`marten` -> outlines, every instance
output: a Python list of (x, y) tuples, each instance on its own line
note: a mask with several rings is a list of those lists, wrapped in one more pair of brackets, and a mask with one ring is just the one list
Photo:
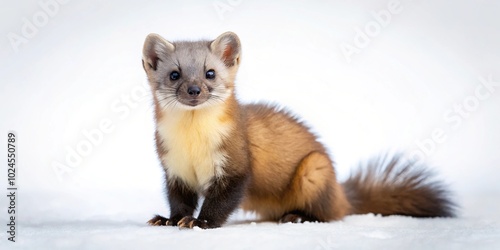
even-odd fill
[[(156, 126), (155, 137), (157, 153), (165, 174), (166, 186), (170, 214), (168, 218), (157, 215), (147, 222), (158, 227), (168, 225), (183, 228), (199, 227), (204, 229), (221, 227), (236, 208), (254, 212), (263, 220), (284, 223), (297, 223), (309, 221), (325, 222), (343, 219), (346, 215), (370, 213), (385, 215), (403, 215), (417, 217), (454, 217), (456, 206), (443, 183), (435, 180), (429, 168), (414, 161), (405, 160), (402, 154), (386, 155), (376, 158), (356, 171), (343, 183), (337, 181), (333, 162), (325, 147), (303, 122), (284, 108), (266, 104), (241, 104), (235, 96), (235, 77), (241, 61), (241, 44), (237, 34), (227, 31), (214, 40), (169, 42), (157, 34), (149, 34), (144, 43), (142, 63), (152, 90)], [(201, 196), (205, 197), (197, 218), (193, 216)]]

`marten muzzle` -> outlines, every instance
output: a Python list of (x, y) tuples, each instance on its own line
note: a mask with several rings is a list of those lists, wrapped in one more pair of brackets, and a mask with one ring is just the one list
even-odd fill
[(181, 103), (188, 106), (194, 107), (201, 104), (205, 102), (209, 99), (210, 93), (208, 87), (204, 84), (199, 84), (185, 83), (187, 84), (182, 84), (177, 90), (177, 100)]

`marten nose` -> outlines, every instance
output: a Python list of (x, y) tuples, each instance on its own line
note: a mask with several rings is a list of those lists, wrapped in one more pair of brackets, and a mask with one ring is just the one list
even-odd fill
[(201, 92), (201, 90), (198, 86), (194, 85), (193, 86), (189, 86), (187, 91), (190, 96), (195, 97), (199, 96)]

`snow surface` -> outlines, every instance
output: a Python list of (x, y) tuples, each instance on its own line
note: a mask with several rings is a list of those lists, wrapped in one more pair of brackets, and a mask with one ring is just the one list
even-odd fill
[(238, 222), (229, 224), (222, 228), (207, 230), (196, 228), (191, 230), (168, 227), (150, 227), (136, 221), (75, 221), (30, 225), (19, 231), (23, 238), (16, 246), (23, 248), (50, 249), (66, 248), (71, 249), (498, 249), (500, 232), (498, 225), (491, 222), (472, 219), (418, 219), (398, 216), (384, 217), (369, 215), (349, 216), (342, 221), (329, 223), (279, 224), (267, 222)]
[[(353, 45), (357, 30), (374, 24), (373, 12), (387, 11), (390, 0), (355, 1), (236, 1), (232, 0), (198, 1), (67, 1), (52, 8), (47, 23), (43, 23), (44, 4), (52, 0), (5, 1), (0, 11), (0, 80), (0, 141), (4, 140), (6, 132), (12, 130), (18, 134), (18, 158), (17, 243), (7, 241), (6, 228), (8, 199), (0, 193), (0, 249), (152, 249), (156, 248), (237, 249), (500, 249), (500, 167), (500, 86), (487, 93), (480, 79), (500, 82), (500, 3), (495, 1), (400, 0), (401, 10), (348, 61), (340, 48), (346, 44)], [(335, 161), (339, 179), (345, 179), (355, 164), (381, 152), (403, 149), (410, 153), (420, 153), (453, 191), (460, 207), (458, 219), (422, 219), (369, 215), (349, 216), (338, 222), (275, 225), (267, 222), (254, 222), (254, 215), (235, 212), (227, 226), (213, 230), (179, 230), (175, 228), (149, 227), (144, 223), (155, 213), (169, 215), (164, 197), (162, 172), (154, 151), (154, 127), (150, 95), (140, 60), (144, 39), (148, 33), (158, 33), (170, 40), (213, 38), (228, 30), (236, 32), (242, 41), (243, 59), (237, 79), (237, 95), (243, 102), (268, 101), (287, 106), (306, 121), (329, 149)], [(8, 39), (10, 33), (21, 35), (26, 22), (35, 19), (42, 25), (15, 49)], [(90, 140), (84, 134), (96, 132), (104, 122), (112, 123), (110, 129), (77, 158), (73, 152)], [(2, 170), (0, 174), (0, 190), (6, 190), (7, 172)], [(0, 142), (0, 162), (6, 162), (6, 143)], [(62, 176), (57, 170), (62, 165), (68, 167)], [(227, 7), (227, 12), (217, 12), (216, 6)], [(444, 135), (433, 139), (436, 129)], [(466, 106), (470, 107), (461, 113), (457, 110)]]

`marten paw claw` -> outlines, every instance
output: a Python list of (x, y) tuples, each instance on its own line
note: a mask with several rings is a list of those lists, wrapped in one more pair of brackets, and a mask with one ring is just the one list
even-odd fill
[(163, 216), (157, 215), (147, 222), (147, 223), (152, 226), (163, 226), (172, 225), (171, 221)]
[(191, 229), (195, 227), (198, 227), (203, 229), (207, 229), (208, 227), (207, 221), (205, 220), (200, 220), (195, 218), (191, 216), (184, 216), (177, 224), (177, 226), (182, 229), (183, 228), (187, 228)]
[(284, 215), (283, 215), (279, 221), (279, 223), (298, 223), (311, 222), (318, 221), (318, 220), (310, 216), (303, 215), (298, 213), (288, 213)]
[(299, 223), (303, 222), (302, 220), (302, 216), (294, 214), (285, 214), (279, 221), (279, 223)]

